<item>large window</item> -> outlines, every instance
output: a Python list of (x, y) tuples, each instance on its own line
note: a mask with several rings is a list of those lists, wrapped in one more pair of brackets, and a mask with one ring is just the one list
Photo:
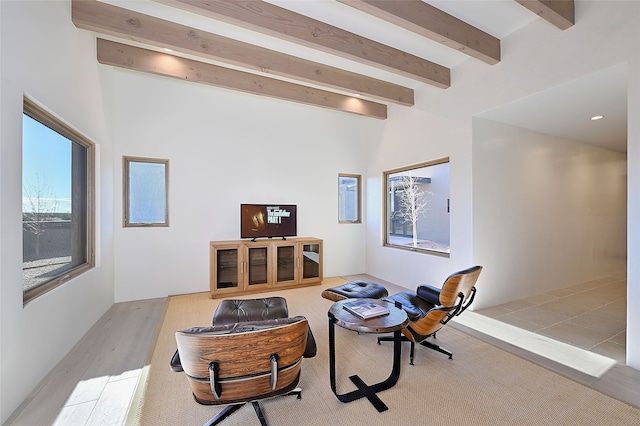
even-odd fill
[(385, 245), (417, 251), (421, 251), (449, 256), (450, 252), (449, 187), (449, 158), (429, 162), (384, 172), (386, 200), (386, 220)]
[(23, 302), (27, 302), (84, 272), (94, 266), (93, 204), (94, 145), (69, 126), (25, 97), (23, 111), (23, 170), (22, 175), (23, 215)]
[(338, 218), (340, 223), (361, 223), (361, 216), (360, 212), (361, 208), (361, 179), (360, 175), (346, 174), (339, 174), (338, 178), (339, 210)]
[(169, 164), (168, 160), (146, 158), (124, 157), (123, 172), (124, 192), (124, 227), (153, 226), (169, 226), (168, 193), (168, 183)]

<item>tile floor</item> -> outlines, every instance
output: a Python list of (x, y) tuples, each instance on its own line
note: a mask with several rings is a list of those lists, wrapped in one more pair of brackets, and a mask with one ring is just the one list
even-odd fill
[(626, 275), (617, 275), (588, 282), (476, 311), (478, 314), (587, 350), (613, 359), (624, 365), (626, 361)]

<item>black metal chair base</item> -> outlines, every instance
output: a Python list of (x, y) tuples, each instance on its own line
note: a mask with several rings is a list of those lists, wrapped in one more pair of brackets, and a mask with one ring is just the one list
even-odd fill
[[(453, 353), (450, 351), (426, 340), (419, 343), (421, 345), (446, 355), (452, 360)], [(414, 365), (414, 355), (415, 343), (403, 335), (402, 337), (402, 341), (410, 342), (411, 345), (410, 350), (410, 365)], [(376, 338), (379, 345), (383, 341), (392, 341), (394, 340), (392, 336), (384, 336)], [(435, 337), (435, 332), (431, 337)]]
[[(203, 426), (210, 426), (217, 425), (246, 404), (247, 403), (236, 404), (227, 406), (214, 417)], [(268, 426), (268, 425), (258, 401), (252, 401), (252, 404), (258, 418), (262, 426)], [(297, 388), (286, 394), (280, 396), (296, 395), (297, 399), (301, 399), (302, 392), (300, 388)]]

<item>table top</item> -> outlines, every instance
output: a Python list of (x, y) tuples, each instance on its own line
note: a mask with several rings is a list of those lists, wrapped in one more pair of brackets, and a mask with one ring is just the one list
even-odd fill
[[(343, 328), (359, 332), (370, 333), (384, 333), (397, 331), (407, 326), (409, 321), (405, 312), (401, 309), (395, 307), (393, 303), (378, 299), (346, 299), (337, 302), (332, 305), (329, 311), (335, 318), (335, 324)], [(389, 308), (389, 314), (367, 319), (362, 319), (343, 308), (343, 304), (355, 300), (366, 300)]]

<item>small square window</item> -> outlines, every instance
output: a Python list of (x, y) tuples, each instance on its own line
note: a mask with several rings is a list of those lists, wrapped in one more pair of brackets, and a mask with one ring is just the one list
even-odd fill
[(124, 157), (123, 175), (124, 191), (124, 227), (169, 226), (168, 199), (168, 186), (169, 160), (159, 159)]

